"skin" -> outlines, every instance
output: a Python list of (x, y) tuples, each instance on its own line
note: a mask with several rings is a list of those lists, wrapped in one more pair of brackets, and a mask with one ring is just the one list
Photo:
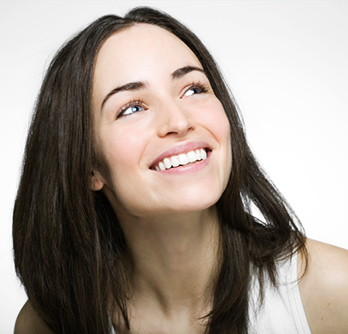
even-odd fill
[[(130, 306), (132, 333), (204, 333), (204, 322), (195, 320), (208, 312), (211, 306), (212, 284), (218, 256), (217, 243), (219, 232), (215, 204), (226, 186), (231, 166), (231, 147), (229, 135), (229, 125), (222, 107), (210, 87), (209, 81), (199, 69), (177, 76), (173, 75), (178, 70), (189, 66), (200, 69), (201, 65), (195, 56), (179, 39), (159, 27), (141, 24), (115, 34), (106, 41), (97, 57), (93, 95), (93, 106), (95, 121), (95, 135), (98, 154), (99, 168), (93, 172), (92, 188), (105, 193), (117, 214), (130, 249), (134, 270), (132, 285), (134, 293)], [(308, 270), (300, 282), (300, 293), (311, 330), (313, 334), (330, 333), (348, 333), (348, 251), (310, 240), (307, 243), (310, 260)], [(196, 142), (202, 143), (209, 148), (208, 160), (196, 164), (201, 167), (196, 169), (191, 166), (179, 167), (176, 173), (156, 171), (152, 166), (162, 154), (178, 147), (181, 151)], [(18, 316), (15, 333), (50, 333), (37, 317), (28, 302)], [(116, 88), (133, 82), (144, 83), (141, 88), (110, 93)], [(298, 270), (299, 278), (303, 271), (303, 260), (299, 257)], [(140, 100), (129, 108), (129, 101)], [(197, 83), (204, 84), (205, 90), (198, 88)], [(114, 324), (118, 333), (122, 333), (122, 329)]]
[[(146, 326), (152, 332), (168, 332), (174, 328), (179, 332), (201, 333), (202, 329), (201, 323), (193, 320), (202, 316), (211, 303), (211, 275), (217, 255), (218, 224), (214, 205), (227, 185), (231, 167), (231, 151), (228, 120), (221, 104), (214, 94), (197, 58), (179, 39), (162, 29), (149, 25), (137, 25), (108, 39), (98, 55), (95, 72), (94, 101), (96, 141), (100, 168), (94, 174), (94, 190), (103, 190), (116, 211), (130, 249), (134, 266), (134, 294), (130, 310), (135, 334)], [(187, 152), (187, 146), (210, 147), (208, 162), (196, 162), (200, 169), (192, 169), (192, 165), (177, 167), (174, 174), (153, 169), (153, 163), (161, 156), (172, 156), (171, 150)], [(111, 90), (132, 82), (145, 82), (145, 88), (119, 92), (111, 96), (101, 108), (102, 102)], [(133, 100), (142, 100), (136, 113), (118, 116), (124, 105)], [(197, 69), (179, 76), (172, 75), (188, 66)], [(197, 83), (203, 84), (206, 90), (196, 87)], [(134, 53), (134, 44), (139, 51)]]
[[(104, 191), (122, 220), (132, 221), (142, 219), (153, 220), (155, 216), (206, 210), (213, 205), (219, 198), (227, 183), (231, 166), (231, 151), (228, 121), (220, 101), (216, 98), (204, 73), (196, 69), (173, 79), (173, 74), (179, 70), (188, 66), (202, 69), (201, 65), (193, 53), (179, 39), (162, 29), (149, 25), (139, 25), (128, 29), (123, 33), (115, 34), (107, 40), (97, 57), (93, 98), (96, 143), (99, 161), (99, 171), (95, 171), (94, 189)], [(198, 172), (185, 171), (187, 167), (178, 169), (181, 173), (175, 175), (156, 171), (149, 167), (163, 153), (174, 148), (196, 142), (203, 142), (212, 150), (208, 165)], [(102, 102), (113, 89), (134, 82), (142, 82), (146, 87), (133, 91), (122, 91), (110, 96), (101, 109)], [(141, 111), (122, 116), (119, 110), (133, 100), (142, 100), (134, 105)], [(204, 84), (208, 92), (202, 93), (193, 85), (198, 82)], [(183, 148), (178, 153), (187, 151)]]
[[(308, 271), (299, 284), (300, 294), (310, 329), (313, 334), (325, 334), (329, 333), (340, 334), (348, 333), (348, 251), (344, 249), (316, 241), (312, 240), (308, 240), (306, 245), (308, 250), (309, 256)], [(301, 257), (298, 264), (298, 271), (299, 277), (302, 277), (304, 266)]]

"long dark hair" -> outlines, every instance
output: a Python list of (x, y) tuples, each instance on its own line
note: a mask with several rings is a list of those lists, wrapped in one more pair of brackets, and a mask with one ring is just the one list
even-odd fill
[[(13, 217), (13, 234), (15, 267), (33, 307), (49, 328), (56, 333), (110, 333), (111, 326), (109, 315), (110, 310), (116, 311), (126, 328), (130, 328), (126, 307), (131, 295), (127, 281), (128, 273), (127, 246), (116, 216), (103, 193), (91, 191), (91, 174), (96, 165), (93, 137), (93, 120), (91, 106), (93, 75), (96, 57), (103, 43), (110, 35), (138, 23), (152, 24), (163, 28), (177, 36), (192, 50), (201, 63), (217, 97), (221, 101), (230, 122), (232, 149), (232, 169), (228, 185), (217, 204), (221, 229), (220, 247), (222, 255), (215, 284), (213, 308), (208, 315), (207, 333), (248, 333), (248, 293), (252, 276), (256, 274), (262, 288), (266, 275), (275, 286), (277, 281), (276, 260), (289, 257), (298, 250), (305, 251), (305, 237), (295, 223), (296, 217), (279, 192), (269, 180), (256, 161), (246, 141), (242, 123), (234, 100), (213, 58), (199, 39), (188, 29), (172, 17), (159, 11), (144, 7), (133, 9), (123, 18), (112, 15), (102, 17), (94, 22), (63, 46), (50, 64), (38, 98), (27, 141), (21, 180), (16, 199)], [(253, 216), (252, 203), (260, 210), (264, 218), (262, 223)]]

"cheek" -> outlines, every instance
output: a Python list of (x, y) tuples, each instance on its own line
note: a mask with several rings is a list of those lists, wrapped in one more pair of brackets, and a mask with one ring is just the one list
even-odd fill
[(220, 148), (221, 158), (221, 172), (224, 176), (226, 184), (230, 175), (232, 166), (232, 149), (231, 145), (230, 124), (226, 114), (220, 102), (221, 101), (217, 101), (215, 106), (214, 111), (209, 118), (207, 125), (210, 131), (215, 138), (218, 143)]
[(110, 130), (108, 135), (104, 137), (103, 144), (103, 148), (104, 154), (108, 161), (111, 168), (115, 166), (125, 166), (134, 165), (136, 161), (140, 161), (142, 148), (145, 140), (142, 135), (142, 132), (132, 129), (128, 129), (124, 130), (121, 128), (116, 127)]
[(137, 136), (135, 134), (122, 132), (113, 130), (114, 131), (105, 131), (99, 141), (98, 146), (98, 162), (100, 167), (100, 171), (107, 185), (112, 188), (115, 183), (118, 183), (132, 173), (132, 169), (138, 164), (141, 154), (140, 150), (141, 148), (141, 139)]
[(103, 150), (100, 162), (101, 167), (100, 171), (105, 183), (103, 190), (108, 199), (116, 212), (122, 213), (127, 206), (128, 198), (133, 198), (136, 187), (135, 182), (137, 178), (136, 175), (138, 171), (135, 166), (138, 166), (139, 156), (139, 146), (137, 141), (125, 136), (115, 136), (107, 138), (109, 139), (103, 142)]
[(230, 134), (230, 125), (226, 114), (222, 106), (222, 105), (218, 99), (216, 99), (207, 106), (207, 112), (203, 114), (202, 119), (206, 127), (215, 138), (220, 145), (231, 151)]

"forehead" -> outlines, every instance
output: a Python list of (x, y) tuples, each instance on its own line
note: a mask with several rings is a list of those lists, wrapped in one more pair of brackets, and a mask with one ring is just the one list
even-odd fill
[(189, 65), (201, 67), (200, 63), (194, 54), (179, 38), (167, 31), (157, 26), (146, 24), (138, 24), (116, 33), (108, 38), (101, 48), (97, 56), (94, 77), (94, 82), (102, 90), (112, 85), (141, 80), (149, 81), (158, 77), (159, 73), (165, 73), (170, 74), (178, 68)]

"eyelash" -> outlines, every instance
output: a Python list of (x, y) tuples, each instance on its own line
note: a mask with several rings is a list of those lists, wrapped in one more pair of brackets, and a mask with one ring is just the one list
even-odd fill
[(207, 84), (200, 82), (202, 81), (199, 81), (192, 83), (184, 93), (183, 96), (190, 90), (195, 88), (199, 88), (201, 90), (200, 93), (204, 93), (208, 92), (209, 88), (208, 88)]
[[(136, 99), (138, 100), (133, 100), (128, 103), (120, 109), (117, 115), (117, 118), (124, 116), (128, 116), (128, 115), (124, 115), (124, 112), (128, 109), (135, 106), (140, 106), (144, 108), (144, 102), (140, 100)], [(130, 115), (132, 114), (128, 114)]]
[[(131, 115), (133, 113), (125, 115), (124, 116), (124, 112), (128, 109), (134, 106), (139, 106), (144, 107), (144, 105), (145, 105), (143, 101), (136, 99), (138, 100), (133, 100), (128, 103), (120, 109), (118, 113), (116, 118), (118, 118)], [(207, 85), (206, 84), (201, 82), (202, 81), (199, 81), (192, 83), (185, 91), (182, 97), (184, 97), (187, 92), (195, 88), (197, 88), (200, 90), (200, 94), (208, 92), (209, 89)], [(194, 95), (196, 94), (191, 94)]]

